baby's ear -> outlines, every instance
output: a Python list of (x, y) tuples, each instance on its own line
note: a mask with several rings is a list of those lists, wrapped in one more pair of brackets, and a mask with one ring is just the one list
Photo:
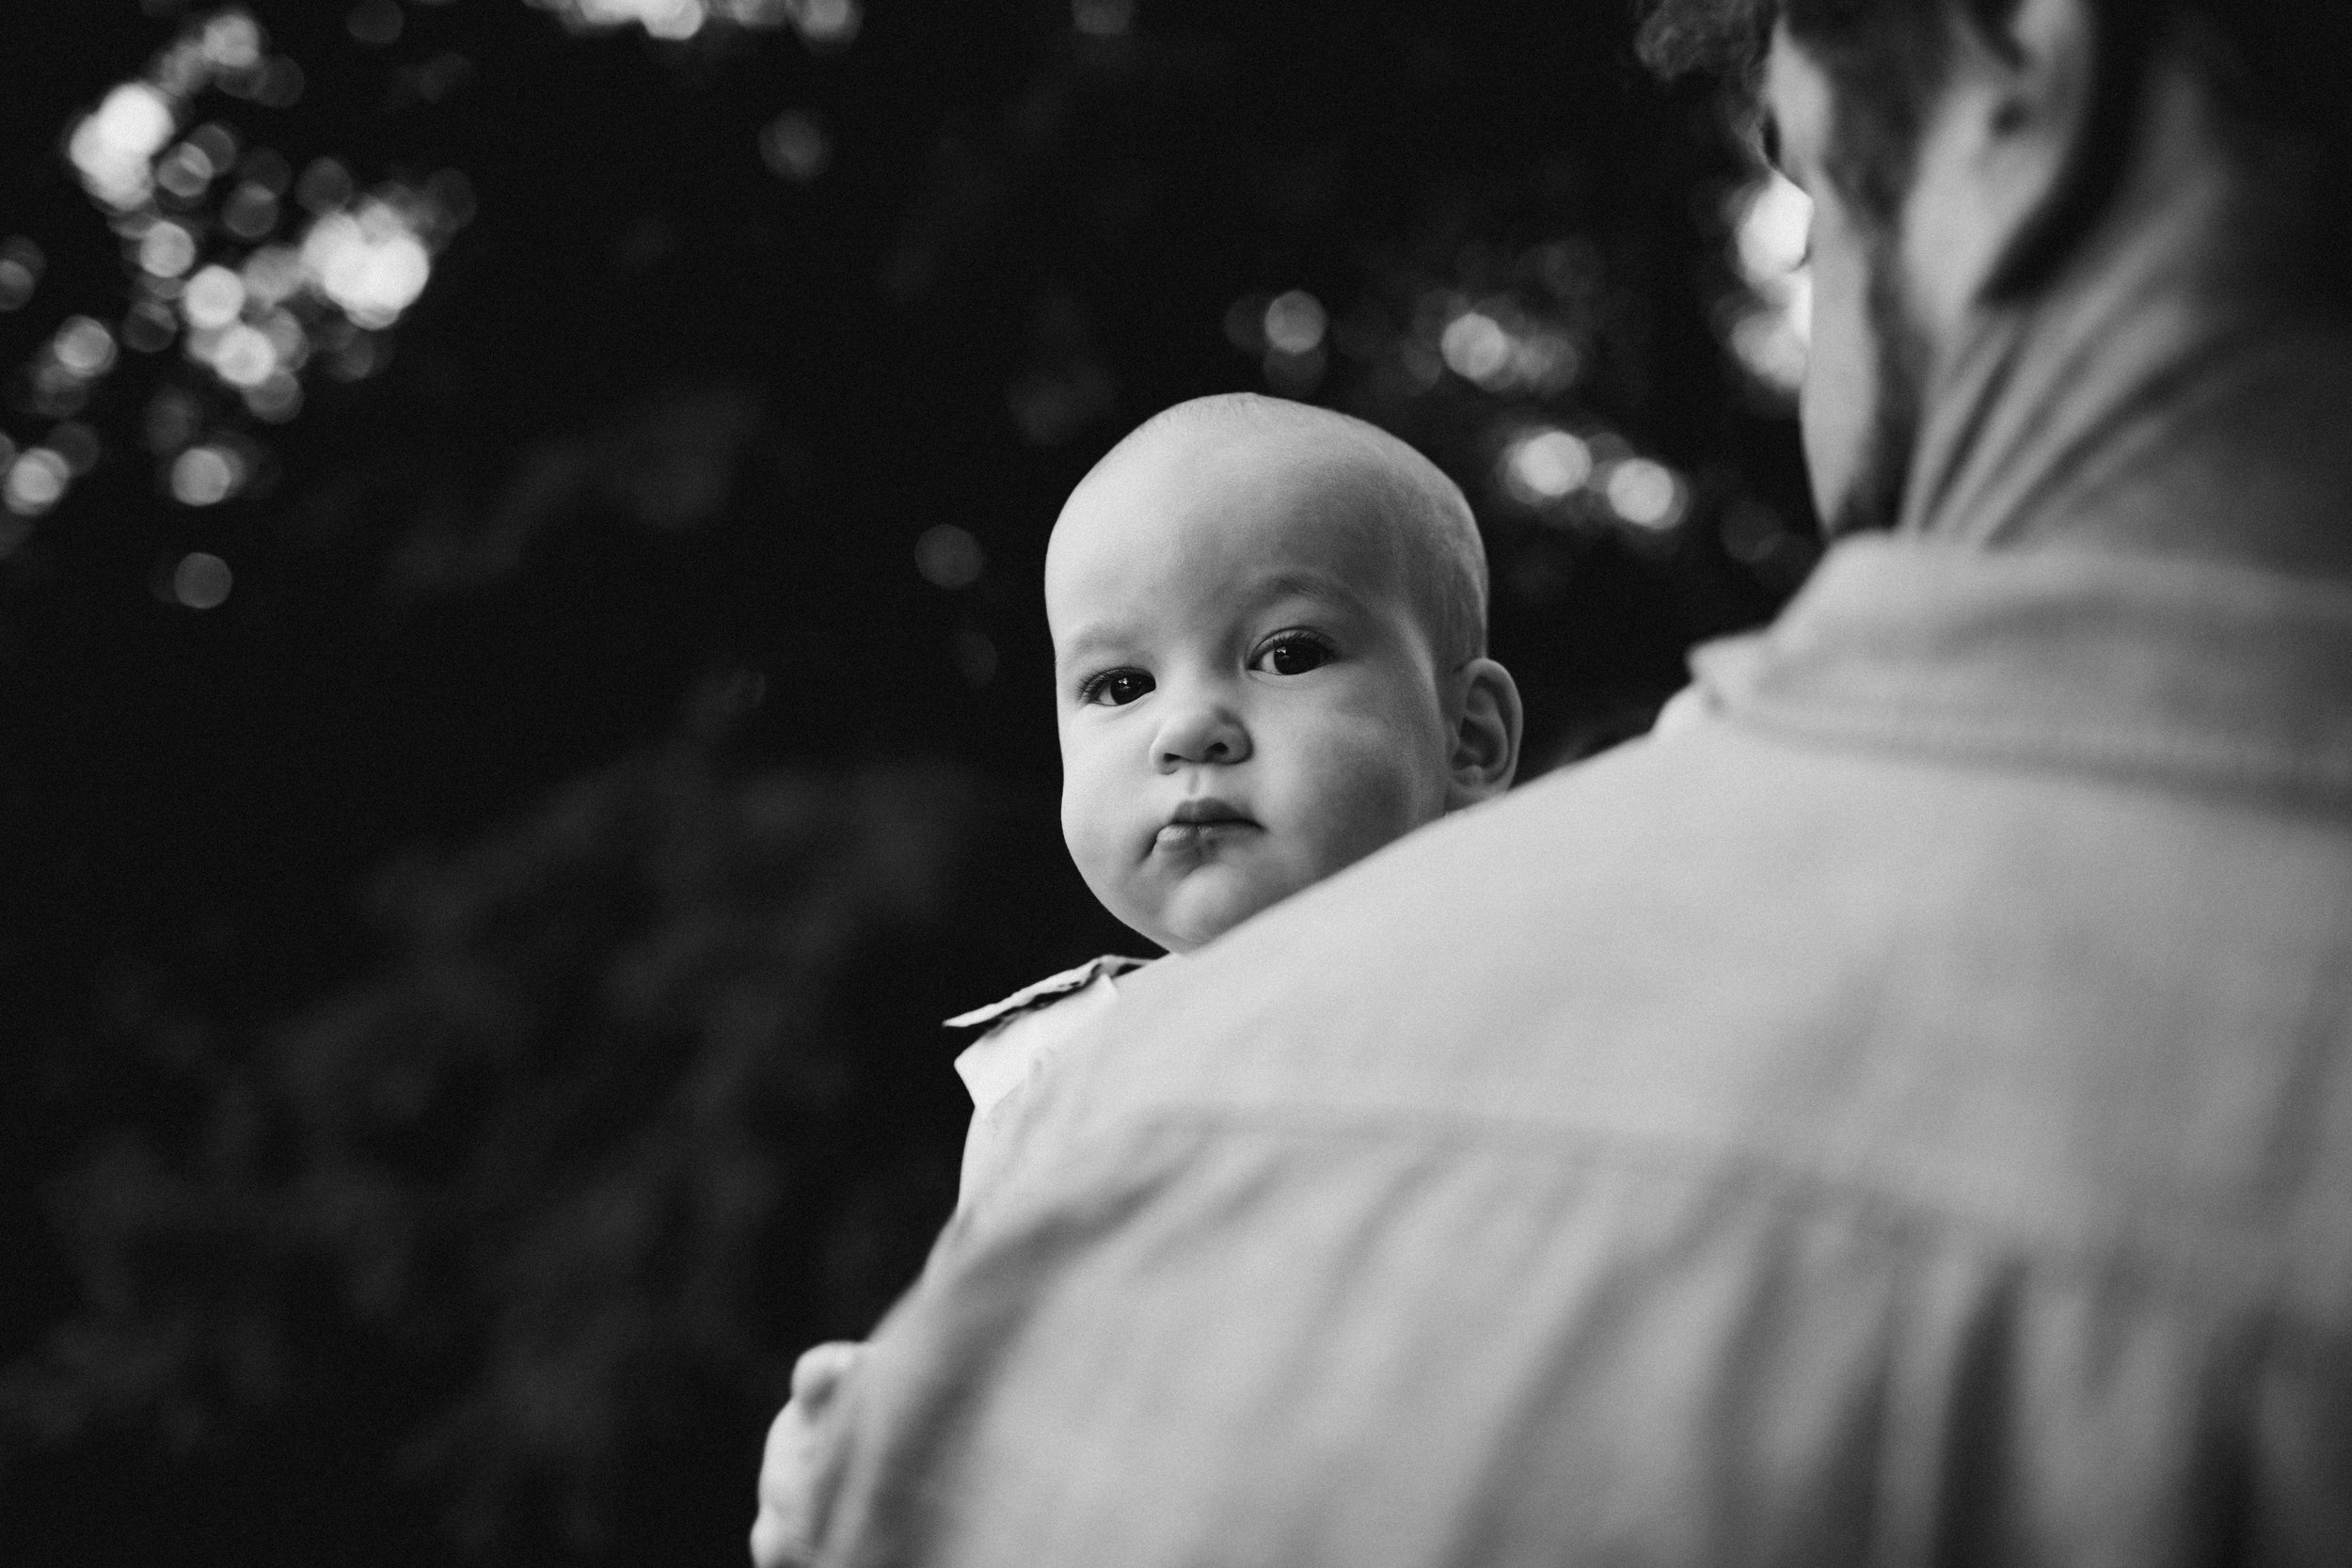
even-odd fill
[(1461, 693), (1458, 712), (1454, 715), (1447, 811), (1460, 810), (1505, 792), (1515, 776), (1521, 744), (1522, 706), (1515, 680), (1504, 667), (1490, 657), (1479, 657), (1454, 676)]

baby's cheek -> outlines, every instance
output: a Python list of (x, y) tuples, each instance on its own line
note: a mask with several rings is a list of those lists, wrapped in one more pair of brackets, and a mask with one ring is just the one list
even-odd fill
[(1112, 851), (1112, 835), (1090, 824), (1073, 830), (1065, 828), (1065, 838), (1073, 862), (1089, 889), (1099, 900), (1119, 912), (1131, 870)]
[(1076, 869), (1098, 903), (1118, 919), (1157, 940), (1162, 892), (1154, 884), (1147, 864), (1139, 863), (1131, 845), (1112, 824), (1073, 812), (1066, 800), (1064, 815), (1065, 842)]
[(1107, 879), (1112, 869), (1109, 854), (1109, 839), (1099, 806), (1100, 791), (1088, 789), (1084, 778), (1074, 773), (1065, 784), (1061, 813), (1065, 845), (1073, 864), (1098, 898), (1108, 902)]
[(1311, 814), (1317, 821), (1315, 877), (1331, 875), (1442, 814), (1444, 791), (1417, 776), (1393, 751), (1366, 748), (1346, 758), (1333, 768), (1329, 785)]

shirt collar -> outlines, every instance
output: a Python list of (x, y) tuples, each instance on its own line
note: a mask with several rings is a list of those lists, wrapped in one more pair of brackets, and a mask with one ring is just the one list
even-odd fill
[(1996, 550), (1915, 537), (1862, 536), (1838, 545), (1781, 619), (1765, 632), (1709, 644), (1693, 655), (1693, 670), (1713, 708), (1737, 721), (1821, 738), (2352, 797), (2352, 587), (2237, 565), (2084, 549)]

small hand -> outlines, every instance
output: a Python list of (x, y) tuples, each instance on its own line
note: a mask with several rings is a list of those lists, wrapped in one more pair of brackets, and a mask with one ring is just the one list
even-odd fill
[(828, 1342), (804, 1353), (795, 1364), (789, 1403), (777, 1415), (768, 1433), (757, 1488), (759, 1512), (749, 1537), (755, 1568), (806, 1568), (814, 1561), (814, 1509), (832, 1449), (818, 1425), (866, 1348), (855, 1342)]

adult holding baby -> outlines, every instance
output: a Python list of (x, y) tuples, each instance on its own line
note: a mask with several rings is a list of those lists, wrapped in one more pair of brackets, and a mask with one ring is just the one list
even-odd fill
[(827, 1564), (2352, 1562), (2352, 299), (2338, 225), (2352, 150), (2352, 9), (2338, 0), (1665, 0), (1651, 38), (1759, 71), (1777, 161), (1814, 195), (1815, 350), (1803, 409), (1817, 500), (1843, 540), (1777, 626), (1702, 652), (1687, 723), (1411, 837), (1150, 973), (1036, 1111), (1056, 1149), (983, 1224), (956, 1227), (871, 1346), (818, 1534)]
[[(1054, 643), (1064, 837), (1078, 870), (1106, 910), (1168, 954), (1183, 956), (1425, 824), (1502, 796), (1517, 773), (1521, 717), (1515, 681), (1486, 652), (1487, 563), (1467, 499), (1432, 463), (1389, 433), (1331, 410), (1238, 392), (1192, 400), (1151, 418), (1095, 466), (1062, 508), (1046, 552), (1045, 604)], [(955, 1060), (975, 1105), (962, 1163), (956, 1225), (1003, 1207), (1008, 1180), (1052, 1161), (1056, 1137), (1028, 1131), (1029, 1112), (1089, 1047), (1143, 959), (1105, 956), (946, 1022), (986, 1031)], [(790, 1402), (771, 1425), (750, 1545), (759, 1568), (806, 1562), (817, 1520), (838, 1472), (863, 1346), (835, 1342), (814, 1347), (795, 1363)]]

